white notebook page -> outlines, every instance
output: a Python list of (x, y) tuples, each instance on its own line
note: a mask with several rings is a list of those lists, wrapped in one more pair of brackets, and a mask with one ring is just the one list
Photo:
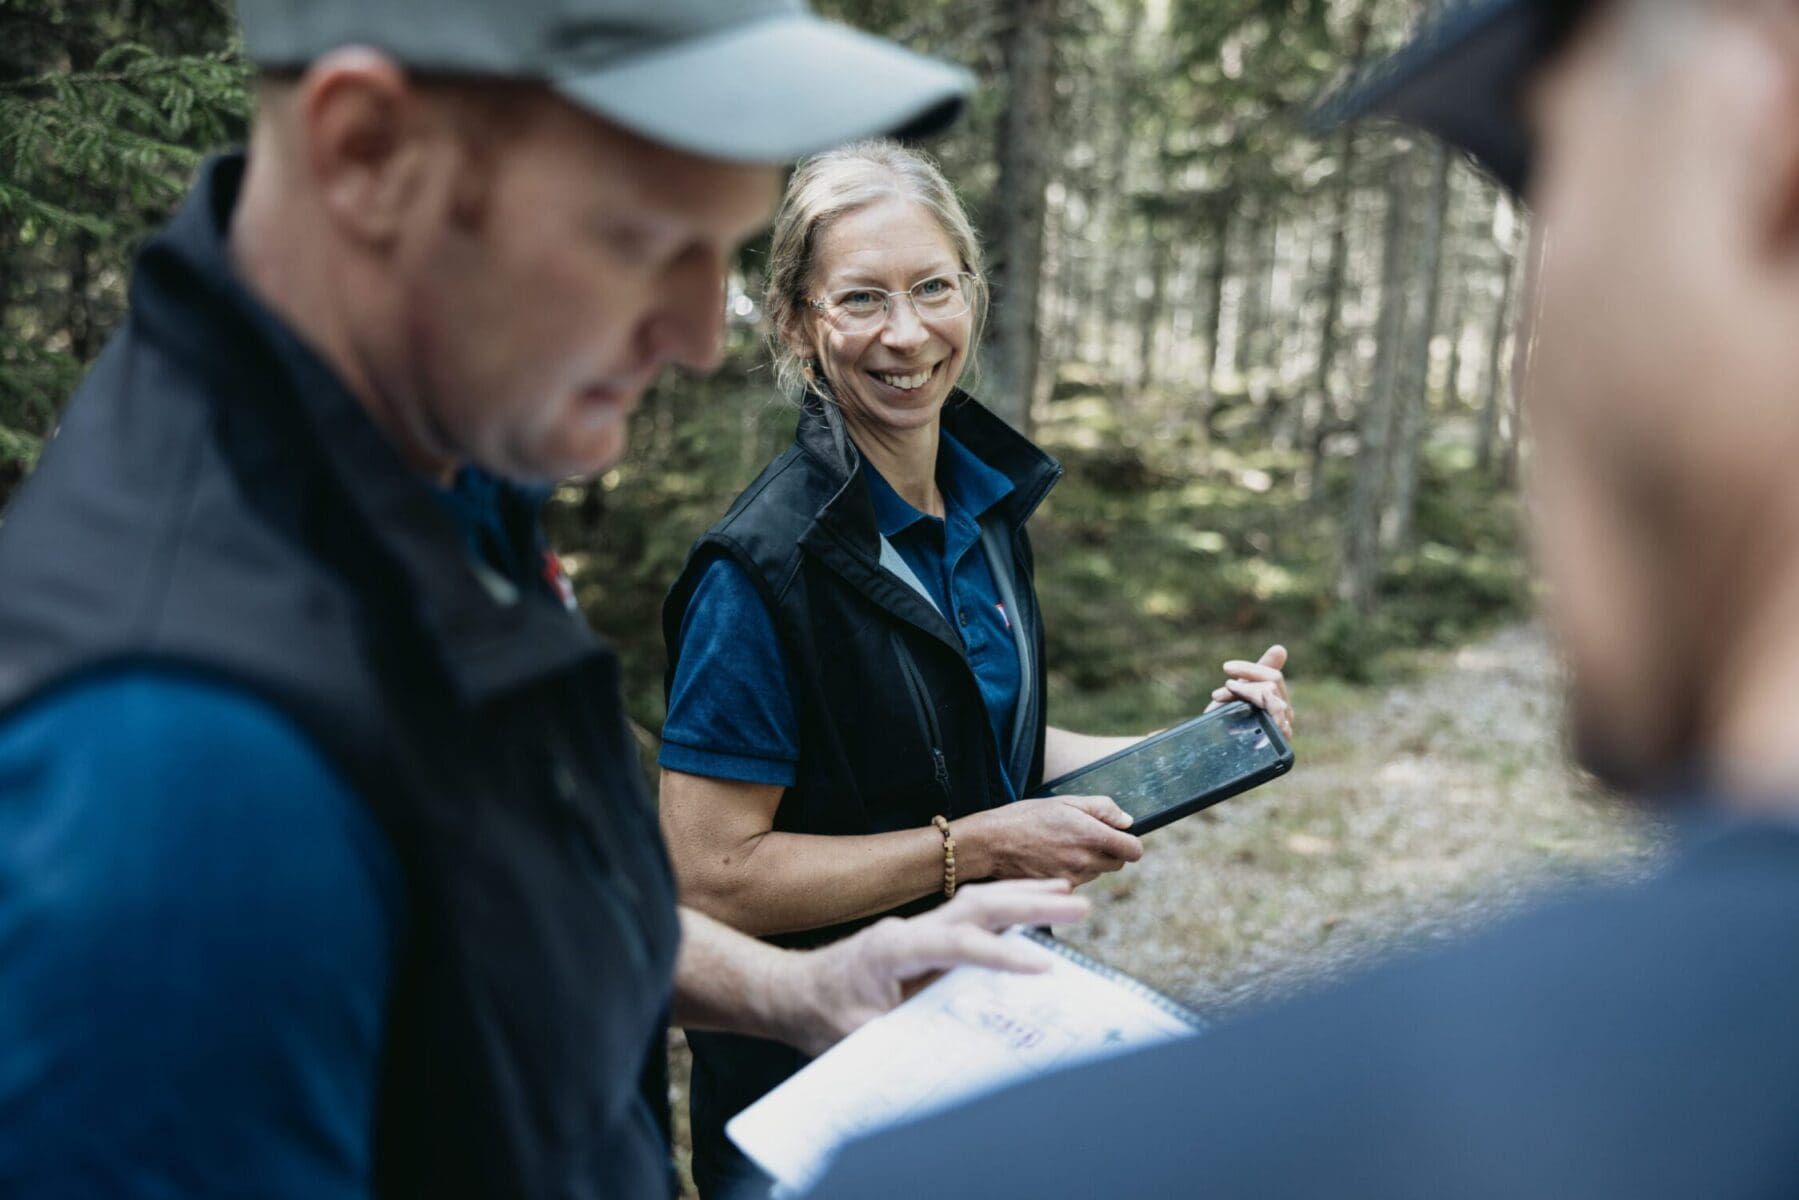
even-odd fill
[(891, 1012), (868, 1023), (728, 1123), (727, 1135), (785, 1190), (800, 1190), (815, 1179), (842, 1143), (886, 1125), (912, 1119), (1002, 1085), (1108, 1053), (1193, 1033), (1194, 1027), (1137, 984), (1105, 977), (1060, 956), (1049, 973), (1019, 975), (968, 966), (952, 971)]

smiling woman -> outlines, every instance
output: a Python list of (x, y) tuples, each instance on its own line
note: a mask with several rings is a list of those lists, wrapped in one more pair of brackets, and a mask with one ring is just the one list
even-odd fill
[[(661, 754), (663, 826), (686, 904), (787, 947), (833, 940), (884, 914), (909, 914), (943, 901), (961, 883), (985, 878), (1060, 877), (1078, 885), (1141, 856), (1126, 815), (1107, 797), (1026, 798), (1041, 784), (1137, 740), (1087, 737), (1048, 727), (1043, 700), (1044, 646), (1026, 521), (1062, 472), (1055, 462), (958, 387), (977, 345), (986, 302), (978, 240), (952, 188), (928, 158), (889, 142), (866, 142), (807, 161), (793, 177), (774, 232), (766, 307), (775, 329), (778, 376), (802, 407), (796, 444), (773, 462), (697, 545), (668, 599), (663, 622), (670, 653), (670, 700)], [(724, 1121), (803, 1064), (798, 1052), (755, 1038), (691, 1033), (694, 1178), (704, 1195), (728, 1191), (750, 1168), (723, 1137)], [(1218, 696), (1255, 701), (1289, 724), (1279, 648), (1257, 663), (1238, 663)]]

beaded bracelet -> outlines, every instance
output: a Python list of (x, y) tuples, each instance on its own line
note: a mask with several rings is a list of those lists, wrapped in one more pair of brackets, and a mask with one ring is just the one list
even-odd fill
[(932, 824), (942, 835), (944, 852), (943, 891), (946, 898), (953, 898), (957, 887), (955, 851), (956, 844), (947, 819), (941, 815), (937, 815), (932, 818)]

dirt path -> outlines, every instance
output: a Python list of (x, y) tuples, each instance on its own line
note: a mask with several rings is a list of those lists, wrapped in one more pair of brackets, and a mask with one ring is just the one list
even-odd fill
[(1067, 940), (1206, 1012), (1265, 997), (1346, 969), (1397, 942), (1443, 936), (1500, 915), (1538, 889), (1569, 873), (1636, 869), (1652, 851), (1652, 837), (1629, 814), (1602, 800), (1565, 761), (1555, 663), (1535, 626), (1515, 626), (1428, 662), (1412, 681), (1382, 690), (1294, 685), (1301, 718), (1295, 771), (1283, 780), (1150, 836), (1142, 863), (1090, 886), (1096, 916)]

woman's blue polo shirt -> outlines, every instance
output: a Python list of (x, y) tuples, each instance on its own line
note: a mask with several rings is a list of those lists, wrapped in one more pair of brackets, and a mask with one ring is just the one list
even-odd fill
[[(680, 653), (658, 760), (663, 767), (701, 776), (786, 787), (795, 783), (800, 752), (789, 671), (770, 612), (740, 565), (723, 556), (708, 566), (687, 608), (680, 633)], [(1020, 691), (1020, 666), (1011, 626), (980, 543), (979, 519), (1014, 490), (1012, 482), (945, 432), (940, 435), (937, 476), (945, 501), (946, 517), (934, 518), (904, 500), (865, 458), (862, 465), (880, 533), (891, 542), (961, 638), (976, 679), (998, 748), (1007, 744)], [(1017, 799), (1017, 782), (1006, 777), (1008, 799)]]

